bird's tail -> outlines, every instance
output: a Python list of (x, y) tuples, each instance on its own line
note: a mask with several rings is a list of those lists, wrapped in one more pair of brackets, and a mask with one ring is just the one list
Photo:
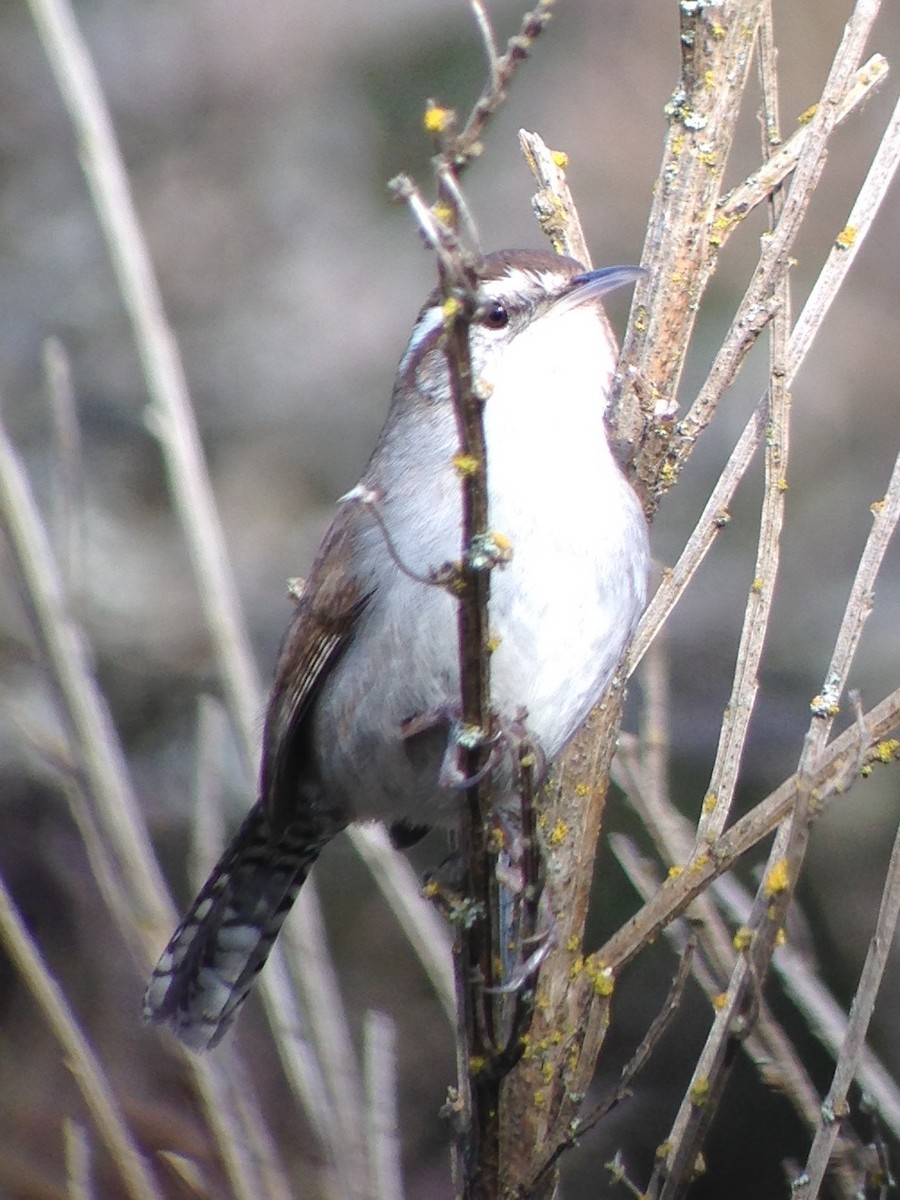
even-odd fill
[(197, 1050), (212, 1048), (226, 1032), (267, 958), (284, 919), (321, 850), (335, 830), (313, 832), (308, 826), (289, 828), (275, 838), (261, 804), (254, 805), (159, 960), (144, 997), (144, 1016), (148, 1021), (166, 1024), (187, 1044)]

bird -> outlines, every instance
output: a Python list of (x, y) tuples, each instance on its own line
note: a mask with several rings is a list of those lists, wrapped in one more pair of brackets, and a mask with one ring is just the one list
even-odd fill
[[(455, 596), (435, 582), (435, 569), (460, 558), (462, 517), (458, 430), (447, 351), (445, 294), (437, 287), (421, 309), (399, 364), (386, 421), (359, 484), (343, 497), (301, 589), (278, 660), (264, 724), (258, 797), (160, 958), (143, 1000), (145, 1019), (167, 1026), (191, 1048), (204, 1051), (218, 1044), (244, 1002), (303, 883), (324, 847), (351, 822), (379, 819), (391, 824), (396, 844), (408, 843), (432, 826), (455, 827), (462, 808), (460, 785), (445, 777), (448, 737), (461, 702)], [(617, 347), (602, 306), (603, 296), (643, 274), (636, 266), (588, 270), (571, 258), (540, 250), (505, 250), (484, 256), (477, 274), (476, 304), (469, 331), (472, 373), (483, 402), (489, 523), (511, 551), (490, 575), (491, 704), (501, 724), (519, 719), (547, 762), (558, 756), (611, 682), (646, 602), (650, 550), (645, 514), (608, 444), (604, 416), (617, 362)], [(494, 772), (492, 791), (500, 808), (512, 789), (512, 771), (500, 764)]]

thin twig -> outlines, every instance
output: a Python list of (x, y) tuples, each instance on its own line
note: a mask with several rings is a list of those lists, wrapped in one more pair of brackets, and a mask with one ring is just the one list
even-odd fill
[(573, 258), (589, 270), (592, 265), (591, 256), (575, 205), (565, 177), (565, 154), (551, 151), (537, 133), (519, 130), (519, 143), (528, 165), (541, 188), (532, 198), (532, 207), (541, 229), (548, 237), (555, 251)]
[[(274, 1045), (287, 1083), (325, 1151), (326, 1159), (324, 1186), (330, 1177), (335, 1178), (334, 1190), (340, 1193), (341, 1164), (343, 1155), (342, 1126), (334, 1107), (327, 1102), (328, 1092), (308, 1018), (299, 1005), (294, 973), (289, 969), (286, 949), (280, 938), (275, 944), (266, 966), (268, 983), (260, 995), (266, 1008)], [(290, 946), (294, 923), (287, 922), (282, 933)], [(290, 957), (296, 963), (295, 950)]]
[[(461, 725), (464, 734), (455, 746), (455, 766), (460, 778), (478, 781), (466, 788), (459, 835), (469, 919), (458, 922), (456, 948), (456, 992), (459, 1009), (459, 1098), (464, 1114), (465, 1135), (458, 1145), (456, 1174), (466, 1200), (493, 1200), (500, 1191), (500, 1085), (512, 1062), (498, 1037), (504, 1021), (496, 967), (500, 937), (499, 894), (489, 842), (492, 793), (488, 758), (495, 718), (491, 708), (489, 601), (491, 560), (475, 548), (485, 543), (489, 533), (487, 462), (483, 415), (484, 400), (472, 366), (469, 330), (478, 310), (478, 267), (481, 257), (476, 231), (458, 182), (461, 172), (481, 151), (481, 135), (502, 101), (511, 78), (548, 21), (553, 0), (544, 0), (525, 16), (519, 34), (510, 40), (502, 57), (496, 56), (492, 29), (485, 13), (476, 3), (475, 12), (489, 61), (489, 79), (459, 133), (454, 113), (431, 103), (425, 122), (434, 135), (438, 153), (434, 161), (438, 211), (426, 209), (414, 182), (404, 177), (392, 183), (392, 192), (412, 206), (421, 230), (437, 252), (440, 287), (444, 300), (444, 342), (450, 394), (458, 432), (461, 505), (461, 547), (454, 589), (457, 599)], [(461, 229), (471, 244), (466, 246), (460, 236)]]
[(167, 888), (158, 867), (128, 777), (128, 768), (107, 707), (96, 683), (83, 636), (75, 624), (22, 461), (9, 438), (0, 413), (0, 523), (14, 558), (22, 593), (44, 661), (48, 666), (59, 697), (61, 716), (69, 730), (100, 823), (127, 882), (130, 911), (118, 915), (125, 937), (143, 964), (150, 962), (152, 952), (135, 930), (167, 928), (175, 916), (167, 897)]
[(56, 555), (69, 597), (77, 598), (81, 588), (81, 569), (83, 562), (82, 531), (80, 521), (82, 511), (83, 453), (70, 362), (62, 342), (56, 337), (47, 338), (43, 347), (43, 363), (52, 422), (52, 437), (54, 457), (54, 527)]
[[(772, 1015), (768, 1005), (762, 1002), (757, 1023), (742, 1043), (742, 1049), (767, 1083), (777, 1074), (779, 1089), (788, 1097), (807, 1129), (813, 1129), (818, 1118), (818, 1094), (789, 1039)], [(732, 970), (735, 959), (733, 936), (706, 893), (696, 898), (686, 914), (703, 952), (694, 958), (693, 969), (697, 982), (713, 1005), (719, 1003), (723, 984)], [(639, 895), (646, 902), (659, 890), (661, 883), (657, 873), (641, 858), (628, 840), (619, 835), (610, 835), (610, 847)], [(687, 862), (693, 834), (690, 824), (671, 807), (666, 813), (664, 829), (656, 819), (649, 826), (668, 841), (674, 840), (685, 853), (665, 858), (671, 862)], [(665, 927), (664, 933), (680, 953), (686, 941), (685, 922), (680, 920)], [(625, 778), (616, 778), (625, 787), (633, 803), (641, 791), (633, 773), (626, 770)], [(714, 880), (711, 886), (714, 891), (731, 880), (731, 876)], [(746, 912), (739, 923), (744, 923), (749, 915), (749, 901)], [(640, 803), (637, 811), (646, 811), (647, 803)], [(810, 972), (804, 968), (804, 977), (808, 978)], [(682, 868), (672, 867), (676, 875)], [(783, 961), (776, 957), (777, 966)]]
[[(780, 540), (783, 526), (789, 455), (790, 399), (785, 385), (787, 344), (790, 327), (790, 286), (785, 271), (778, 282), (777, 307), (770, 326), (770, 362), (766, 417), (765, 482), (756, 560), (743, 621), (731, 693), (723, 717), (715, 762), (697, 826), (697, 847), (716, 838), (725, 828), (736, 789), (740, 765), (758, 691), (758, 678), (780, 561)], [(767, 0), (759, 28), (761, 89), (763, 98), (763, 153), (768, 155), (780, 139), (774, 42), (771, 27), (771, 6)], [(781, 192), (774, 192), (770, 198), (770, 228), (777, 223), (783, 207)]]
[(0, 878), (0, 937), (8, 954), (33, 996), (64, 1052), (66, 1060), (87, 1105), (99, 1134), (115, 1163), (127, 1194), (135, 1200), (164, 1200), (131, 1136), (100, 1062), (91, 1048), (61, 990), (53, 978), (18, 913), (4, 882)]
[[(826, 1049), (833, 1058), (837, 1058), (847, 1027), (847, 1015), (802, 953), (794, 949), (789, 941), (777, 950), (772, 962), (783, 991), (802, 1014), (809, 1030)], [(856, 1075), (859, 1086), (868, 1098), (871, 1110), (876, 1111), (896, 1139), (900, 1140), (900, 1087), (887, 1068), (869, 1048), (864, 1047)], [(737, 926), (746, 925), (750, 918), (752, 900), (749, 894), (732, 875), (717, 879), (712, 886), (716, 901), (729, 915)], [(821, 1113), (818, 1101), (815, 1107), (817, 1121)]]
[(87, 1129), (70, 1118), (66, 1118), (63, 1123), (63, 1131), (66, 1173), (66, 1190), (67, 1200), (93, 1200), (94, 1193), (91, 1183), (91, 1147)]
[(371, 1184), (371, 1200), (403, 1200), (400, 1143), (397, 1112), (396, 1026), (388, 1015), (370, 1010), (366, 1014), (363, 1033), (366, 1094), (366, 1136)]
[(527, 1195), (537, 1194), (549, 1179), (558, 1161), (564, 1152), (577, 1144), (577, 1140), (603, 1120), (613, 1108), (627, 1098), (635, 1080), (669, 1027), (681, 1004), (687, 982), (694, 968), (695, 943), (689, 939), (681, 952), (677, 971), (663, 1004), (634, 1053), (624, 1067), (617, 1082), (608, 1095), (584, 1117), (573, 1119), (567, 1137), (560, 1141), (548, 1159), (540, 1168), (526, 1190)]
[[(682, 913), (695, 897), (707, 888), (712, 880), (731, 868), (741, 857), (776, 829), (792, 809), (802, 777), (796, 773), (726, 830), (702, 857), (688, 864), (680, 874), (669, 878), (663, 888), (592, 956), (617, 974), (644, 946), (652, 943), (666, 924)], [(865, 714), (865, 733), (855, 724), (829, 744), (809, 781), (823, 807), (829, 798), (845, 791), (860, 772), (866, 773), (871, 765), (884, 761), (878, 745), (900, 726), (900, 688)]]
[(536, 41), (552, 17), (555, 0), (540, 0), (536, 7), (523, 16), (518, 33), (509, 39), (504, 54), (498, 58), (494, 55), (489, 79), (480, 97), (473, 106), (464, 126), (454, 140), (452, 151), (453, 166), (457, 175), (482, 151), (481, 139), (489, 121), (506, 98), (506, 92), (517, 70), (529, 55)]
[[(69, 793), (81, 801), (73, 805), (73, 815), (85, 833), (85, 843), (106, 896), (113, 898), (110, 911), (142, 972), (149, 969), (155, 959), (161, 934), (173, 926), (175, 916), (165, 883), (159, 871), (131, 783), (125, 758), (107, 707), (93, 674), (82, 634), (73, 621), (60, 576), (23, 465), (6, 432), (0, 414), (0, 524), (14, 556), (23, 597), (70, 736), (70, 743), (79, 789)], [(180, 1048), (179, 1052), (196, 1079), (215, 1140), (236, 1196), (247, 1199), (258, 1189), (250, 1179), (239, 1146), (253, 1139), (229, 1124), (227, 1114), (215, 1100), (217, 1084), (214, 1066)]]
[(404, 858), (398, 858), (383, 825), (374, 824), (351, 827), (348, 831), (358, 854), (366, 864), (409, 942), (418, 956), (451, 1027), (455, 1025), (456, 1011), (452, 964), (451, 960), (452, 942), (447, 925), (429, 904), (423, 904), (419, 880), (414, 870)]
[[(786, 385), (789, 389), (825, 320), (850, 267), (868, 235), (900, 162), (900, 107), (898, 103), (850, 213), (842, 235), (833, 246), (791, 334), (787, 359)], [(627, 674), (634, 670), (654, 637), (678, 601), (721, 530), (730, 520), (728, 506), (760, 442), (765, 426), (765, 396), (747, 423), (675, 567), (668, 571), (643, 616), (631, 644)]]
[(198, 580), (200, 599), (229, 707), (248, 766), (255, 763), (260, 682), (246, 634), (237, 591), (215, 507), (183, 366), (164, 308), (150, 258), (140, 227), (107, 105), (88, 50), (67, 0), (28, 0), (32, 16), (77, 135), (81, 164), (110, 253), (112, 265), (130, 318), (151, 401), (146, 422), (160, 442), (168, 469), (169, 483)]
[[(806, 141), (809, 127), (805, 122), (755, 171), (742, 183), (720, 198), (717, 204), (718, 215), (716, 220), (717, 234), (722, 247), (743, 218), (785, 181), (795, 168)], [(886, 80), (889, 69), (888, 61), (880, 54), (875, 54), (858, 70), (837, 108), (836, 123), (841, 123), (865, 101), (873, 90)]]
[(880, 7), (880, 0), (858, 0), (835, 56), (816, 111), (809, 124), (807, 137), (798, 160), (791, 186), (774, 229), (764, 241), (759, 260), (734, 319), (705, 382), (687, 414), (678, 424), (677, 435), (667, 446), (667, 454), (675, 456), (681, 468), (699, 434), (707, 424), (725, 388), (731, 381), (759, 326), (767, 320), (773, 289), (783, 270), (826, 162), (826, 146), (835, 128), (841, 99), (850, 87), (862, 52)]
[(633, 448), (637, 484), (647, 507), (652, 509), (672, 430), (669, 420), (697, 314), (716, 261), (714, 222), (721, 177), (728, 161), (750, 65), (761, 0), (733, 0), (713, 10), (704, 5), (681, 5), (681, 78), (666, 109), (669, 129), (641, 260), (651, 274), (637, 285), (621, 357), (628, 366), (611, 404), (610, 421), (617, 443)]
[[(88, 50), (66, 0), (32, 0), (31, 10), (77, 135), (83, 168), (108, 245), (122, 295), (130, 316), (151, 399), (146, 419), (163, 448), (174, 502), (192, 558), (201, 601), (228, 708), (246, 764), (256, 763), (261, 689), (225, 547), (182, 365), (164, 311), (148, 251), (140, 230), (110, 116)], [(146, 930), (170, 928), (174, 919), (158, 912), (140, 922)], [(428, 905), (421, 901), (418, 911), (427, 929), (418, 940), (421, 946), (427, 939)], [(416, 921), (414, 904), (406, 902), (406, 922)], [(156, 897), (166, 894), (161, 880), (150, 890)], [(381, 863), (381, 879), (390, 874), (390, 864)], [(263, 991), (268, 987), (269, 971), (262, 980)], [(145, 861), (156, 863), (148, 852)]]
[(804, 1173), (792, 1186), (792, 1195), (801, 1200), (813, 1200), (818, 1195), (841, 1124), (841, 1119), (848, 1111), (847, 1097), (850, 1087), (857, 1075), (874, 1006), (900, 916), (900, 830), (898, 828), (885, 881), (875, 932), (871, 940), (850, 1014), (845, 1039), (839, 1055), (831, 1086), (822, 1106), (821, 1121), (812, 1144)]
[(341, 1195), (350, 1200), (363, 1200), (368, 1189), (365, 1144), (363, 1085), (335, 970), (328, 953), (322, 914), (316, 893), (304, 888), (297, 902), (304, 918), (283, 929), (282, 937), (286, 938), (286, 957), (293, 983), (312, 1032), (325, 1091), (315, 1102), (321, 1104), (323, 1099), (336, 1124), (341, 1148), (333, 1164), (341, 1184)]
[(499, 57), (493, 25), (482, 0), (469, 0), (473, 15), (480, 34), (485, 52), (486, 61), (490, 78), (490, 86), (496, 88), (498, 84), (497, 75), (497, 62)]
[[(889, 539), (900, 516), (900, 461), (898, 457), (886, 498), (876, 510), (875, 521), (863, 553), (826, 678), (827, 702), (816, 707), (798, 767), (796, 800), (789, 819), (777, 834), (748, 928), (747, 954), (735, 965), (725, 1002), (716, 1017), (669, 1140), (673, 1146), (665, 1162), (667, 1177), (662, 1193), (663, 1199), (680, 1195), (724, 1081), (727, 1048), (750, 989), (758, 990), (765, 975), (799, 875), (808, 839), (811, 821), (820, 810), (820, 795), (811, 778), (824, 752), (825, 741), (864, 622), (870, 610), (872, 588)], [(694, 1098), (699, 1080), (704, 1084), (704, 1106), (698, 1106)]]

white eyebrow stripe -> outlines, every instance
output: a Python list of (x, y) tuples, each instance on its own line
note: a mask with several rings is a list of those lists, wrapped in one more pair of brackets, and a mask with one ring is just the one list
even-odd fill
[(506, 270), (501, 277), (485, 280), (480, 284), (483, 297), (490, 300), (503, 296), (518, 295), (527, 296), (538, 290), (554, 296), (568, 281), (568, 276), (557, 271), (526, 269), (514, 267)]
[(399, 371), (403, 372), (407, 369), (410, 360), (416, 353), (423, 342), (432, 335), (435, 330), (443, 324), (443, 311), (441, 305), (434, 305), (421, 315), (399, 365)]

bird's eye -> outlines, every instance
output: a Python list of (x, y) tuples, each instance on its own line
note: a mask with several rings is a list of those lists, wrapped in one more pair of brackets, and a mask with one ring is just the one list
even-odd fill
[(485, 308), (483, 317), (483, 321), (486, 326), (491, 329), (498, 330), (507, 326), (509, 322), (509, 314), (506, 307), (499, 301), (490, 301)]

